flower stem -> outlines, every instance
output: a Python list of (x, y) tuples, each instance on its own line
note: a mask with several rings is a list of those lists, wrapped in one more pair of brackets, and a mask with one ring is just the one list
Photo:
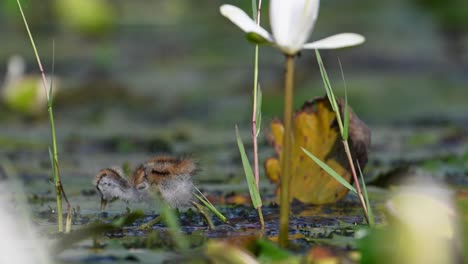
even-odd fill
[[(252, 124), (252, 132), (254, 152), (254, 170), (255, 182), (258, 190), (259, 188), (259, 177), (258, 154), (257, 131), (257, 114), (259, 110), (257, 105), (258, 91), (258, 59), (259, 49), (258, 45), (259, 44), (255, 45), (254, 70), (254, 96), (253, 101)], [(258, 0), (257, 8), (256, 12), (257, 12), (255, 21), (257, 25), (260, 25), (261, 9), (262, 4), (262, 0)], [(252, 1), (255, 3), (255, 0)]]
[(279, 245), (282, 247), (286, 247), (288, 243), (289, 220), (290, 202), (290, 192), (289, 188), (291, 168), (292, 137), (292, 113), (294, 78), (294, 57), (290, 55), (286, 55), (285, 87), (284, 108), (284, 127), (283, 144), (281, 164), (281, 174), (280, 197), (280, 222)]
[[(254, 68), (254, 96), (253, 100), (252, 123), (252, 142), (253, 140), (254, 172), (255, 183), (258, 193), (259, 191), (259, 171), (258, 150), (258, 144), (257, 135), (258, 137), (257, 128), (257, 119), (258, 111), (260, 110), (257, 103), (258, 103), (258, 59), (259, 49), (258, 45), (259, 44), (255, 45)], [(256, 24), (259, 25), (260, 23), (262, 0), (258, 0), (256, 19)], [(261, 229), (264, 229), (264, 223), (263, 214), (260, 205), (257, 209), (260, 222), (261, 226)], [(256, 0), (252, 0), (253, 4)]]
[(257, 189), (259, 189), (259, 177), (258, 154), (257, 131), (257, 114), (258, 108), (257, 104), (258, 90), (258, 45), (256, 45), (255, 48), (254, 71), (254, 96), (253, 100), (252, 123), (252, 134), (254, 153), (254, 173), (255, 181)]

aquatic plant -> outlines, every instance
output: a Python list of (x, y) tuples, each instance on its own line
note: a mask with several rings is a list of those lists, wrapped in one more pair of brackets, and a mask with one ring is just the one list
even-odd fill
[(236, 137), (237, 143), (241, 157), (242, 163), (248, 186), (251, 199), (253, 206), (257, 210), (259, 217), (260, 223), (262, 230), (264, 227), (264, 223), (263, 214), (261, 209), (262, 205), (262, 202), (258, 186), (255, 182), (254, 174), (250, 165), (245, 149), (238, 130), (237, 126), (235, 127), (236, 133)]
[[(258, 78), (259, 73), (258, 69), (259, 45), (255, 44), (254, 65), (254, 75), (253, 98), (252, 123), (251, 128), (253, 148), (254, 167), (253, 172), (251, 167), (241, 138), (238, 132), (238, 129), (236, 125), (236, 136), (238, 147), (240, 152), (246, 178), (253, 207), (257, 210), (261, 227), (263, 229), (265, 225), (262, 210), (262, 202), (259, 187), (259, 171), (258, 148), (258, 144), (257, 140), (261, 129), (261, 124), (262, 114), (261, 112), (262, 96)], [(252, 0), (252, 11), (257, 25), (260, 25), (261, 11), (262, 1), (258, 0), (258, 5), (255, 0)]]
[(283, 115), (284, 123), (284, 135), (283, 142), (284, 154), (281, 163), (281, 171), (282, 179), (281, 183), (280, 216), (280, 233), (279, 242), (281, 246), (286, 246), (288, 239), (288, 233), (289, 213), (290, 209), (289, 202), (289, 185), (291, 169), (291, 153), (292, 141), (291, 126), (293, 93), (294, 81), (294, 59), (302, 49), (334, 49), (352, 46), (360, 44), (364, 42), (364, 37), (358, 34), (352, 33), (343, 33), (335, 35), (310, 43), (306, 43), (312, 30), (318, 15), (319, 5), (319, 0), (293, 0), (289, 1), (275, 0), (270, 0), (270, 22), (273, 34), (271, 34), (263, 28), (255, 23), (246, 13), (236, 6), (230, 5), (224, 5), (220, 7), (220, 12), (246, 33), (250, 39), (262, 44), (268, 44), (277, 48), (285, 55), (286, 59), (284, 103), (284, 111)]
[[(47, 100), (47, 108), (49, 116), (49, 120), (51, 129), (52, 145), (52, 150), (49, 146), (49, 154), (52, 167), (53, 175), (55, 186), (58, 231), (63, 233), (63, 219), (62, 196), (67, 204), (67, 216), (65, 232), (69, 233), (71, 226), (71, 206), (68, 200), (62, 184), (59, 171), (58, 156), (56, 137), (56, 134), (53, 110), (53, 83), (51, 82), (48, 90), (46, 77), (32, 34), (30, 30), (20, 2), (20, 0), (17, 0), (18, 7), (22, 16), (24, 23), (26, 29), (34, 52), (41, 75), (43, 87)], [(52, 66), (52, 75), (54, 70)]]
[[(358, 129), (354, 128), (350, 129), (350, 121), (351, 111), (348, 105), (347, 97), (345, 94), (345, 103), (340, 105), (335, 97), (332, 87), (322, 60), (319, 51), (316, 50), (316, 54), (327, 96), (333, 111), (336, 116), (336, 121), (338, 125), (344, 149), (348, 162), (349, 166), (356, 188), (350, 185), (342, 176), (329, 166), (306, 149), (302, 148), (303, 151), (331, 176), (351, 191), (358, 195), (364, 214), (369, 225), (374, 226), (374, 219), (371, 206), (370, 206), (367, 192), (366, 190), (363, 196), (357, 174), (358, 172), (354, 164), (355, 159), (362, 178), (362, 172), (359, 166), (360, 163), (365, 164), (367, 161), (367, 150), (370, 144), (370, 132), (367, 132), (368, 135), (359, 135), (358, 138), (366, 137), (365, 143), (360, 146), (354, 147), (362, 150), (366, 154), (365, 157), (357, 153), (358, 157), (353, 157), (349, 143), (350, 135), (362, 134), (362, 128)], [(362, 125), (360, 126), (368, 128), (361, 121)], [(356, 139), (351, 138), (356, 144)], [(365, 186), (364, 180), (362, 183)], [(344, 113), (342, 118), (342, 112)]]

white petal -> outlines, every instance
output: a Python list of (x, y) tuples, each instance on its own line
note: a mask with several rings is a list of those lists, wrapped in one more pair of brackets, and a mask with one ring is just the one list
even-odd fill
[(365, 41), (365, 38), (361, 35), (353, 33), (343, 33), (335, 35), (313, 42), (305, 44), (303, 47), (305, 49), (336, 49), (346, 47), (353, 46), (361, 44)]
[(319, 7), (319, 0), (270, 0), (270, 21), (275, 42), (280, 49), (289, 54), (295, 54), (300, 50), (309, 37), (317, 18)]
[(229, 19), (229, 20), (240, 28), (247, 33), (253, 32), (259, 35), (268, 41), (273, 42), (273, 40), (271, 36), (266, 30), (255, 23), (244, 11), (237, 7), (232, 5), (225, 4), (220, 7), (220, 11), (222, 15)]

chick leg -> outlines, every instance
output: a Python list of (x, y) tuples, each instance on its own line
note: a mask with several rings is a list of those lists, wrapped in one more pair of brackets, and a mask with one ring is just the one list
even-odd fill
[(106, 208), (107, 204), (107, 200), (105, 200), (105, 199), (101, 197), (101, 212), (104, 212)]
[(145, 223), (141, 225), (136, 228), (138, 230), (148, 230), (152, 229), (153, 226), (157, 224), (161, 221), (161, 217), (159, 216), (158, 216), (149, 222)]
[(204, 219), (207, 224), (208, 225), (210, 230), (213, 230), (214, 228), (214, 224), (213, 224), (211, 219), (209, 215), (207, 214), (202, 205), (194, 201), (191, 201), (192, 205), (194, 206)]

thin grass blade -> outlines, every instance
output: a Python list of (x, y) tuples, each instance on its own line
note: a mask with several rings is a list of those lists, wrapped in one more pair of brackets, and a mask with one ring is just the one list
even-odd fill
[(262, 203), (260, 195), (258, 190), (256, 186), (254, 175), (246, 154), (244, 146), (241, 138), (239, 134), (238, 128), (236, 125), (235, 130), (236, 128), (236, 134), (237, 142), (243, 165), (246, 177), (252, 202), (253, 205), (256, 209), (262, 206)]
[(47, 87), (45, 73), (43, 69), (39, 54), (36, 47), (35, 43), (26, 18), (21, 5), (20, 0), (16, 0), (20, 12), (34, 52), (41, 75), (42, 84), (48, 103), (49, 120), (51, 128), (52, 139), (53, 153), (53, 161), (52, 161), (55, 186), (56, 199), (57, 205), (57, 217), (58, 231), (61, 232), (63, 231), (63, 225), (62, 204), (61, 195), (62, 191), (56, 187), (60, 185), (60, 181), (57, 164), (58, 162), (57, 146), (55, 134), (55, 128), (52, 107), (49, 96), (50, 91)]
[(348, 140), (349, 134), (349, 110), (348, 105), (347, 88), (346, 81), (344, 75), (344, 73), (341, 62), (342, 61), (338, 60), (340, 68), (342, 79), (343, 79), (345, 96), (344, 118), (343, 123), (343, 128), (342, 137), (344, 141)]
[(301, 147), (301, 148), (303, 151), (305, 153), (312, 159), (324, 170), (331, 176), (340, 183), (351, 191), (357, 194), (357, 190), (346, 180), (342, 177), (330, 167), (325, 163), (319, 159), (311, 153), (305, 149)]
[(362, 183), (363, 189), (363, 194), (367, 205), (369, 222), (369, 226), (371, 226), (371, 227), (375, 225), (375, 217), (373, 213), (372, 207), (371, 207), (367, 190), (363, 175), (362, 171), (360, 167), (359, 162), (356, 162), (360, 175)]
[[(39, 67), (41, 72), (43, 88), (46, 95), (47, 97), (48, 95), (45, 74), (43, 70), (41, 61), (36, 47), (35, 42), (29, 27), (26, 17), (24, 13), (21, 5), (20, 0), (17, 0), (17, 4), (23, 20), (26, 29), (36, 58)], [(49, 100), (49, 98), (46, 99)]]
[(347, 95), (346, 86), (345, 89), (345, 101), (344, 114), (343, 129), (342, 136), (343, 140), (347, 141), (349, 136), (349, 112)]
[(335, 98), (334, 95), (330, 81), (324, 65), (322, 59), (318, 50), (316, 50), (316, 55), (319, 66), (320, 71), (325, 88), (327, 96), (334, 112), (339, 112), (338, 110), (338, 106)]
[(216, 208), (198, 189), (197, 187), (196, 189), (200, 194), (199, 196), (197, 193), (193, 192), (193, 195), (206, 207), (222, 221), (222, 222), (227, 223), (228, 221), (226, 217), (220, 212), (216, 209)]

